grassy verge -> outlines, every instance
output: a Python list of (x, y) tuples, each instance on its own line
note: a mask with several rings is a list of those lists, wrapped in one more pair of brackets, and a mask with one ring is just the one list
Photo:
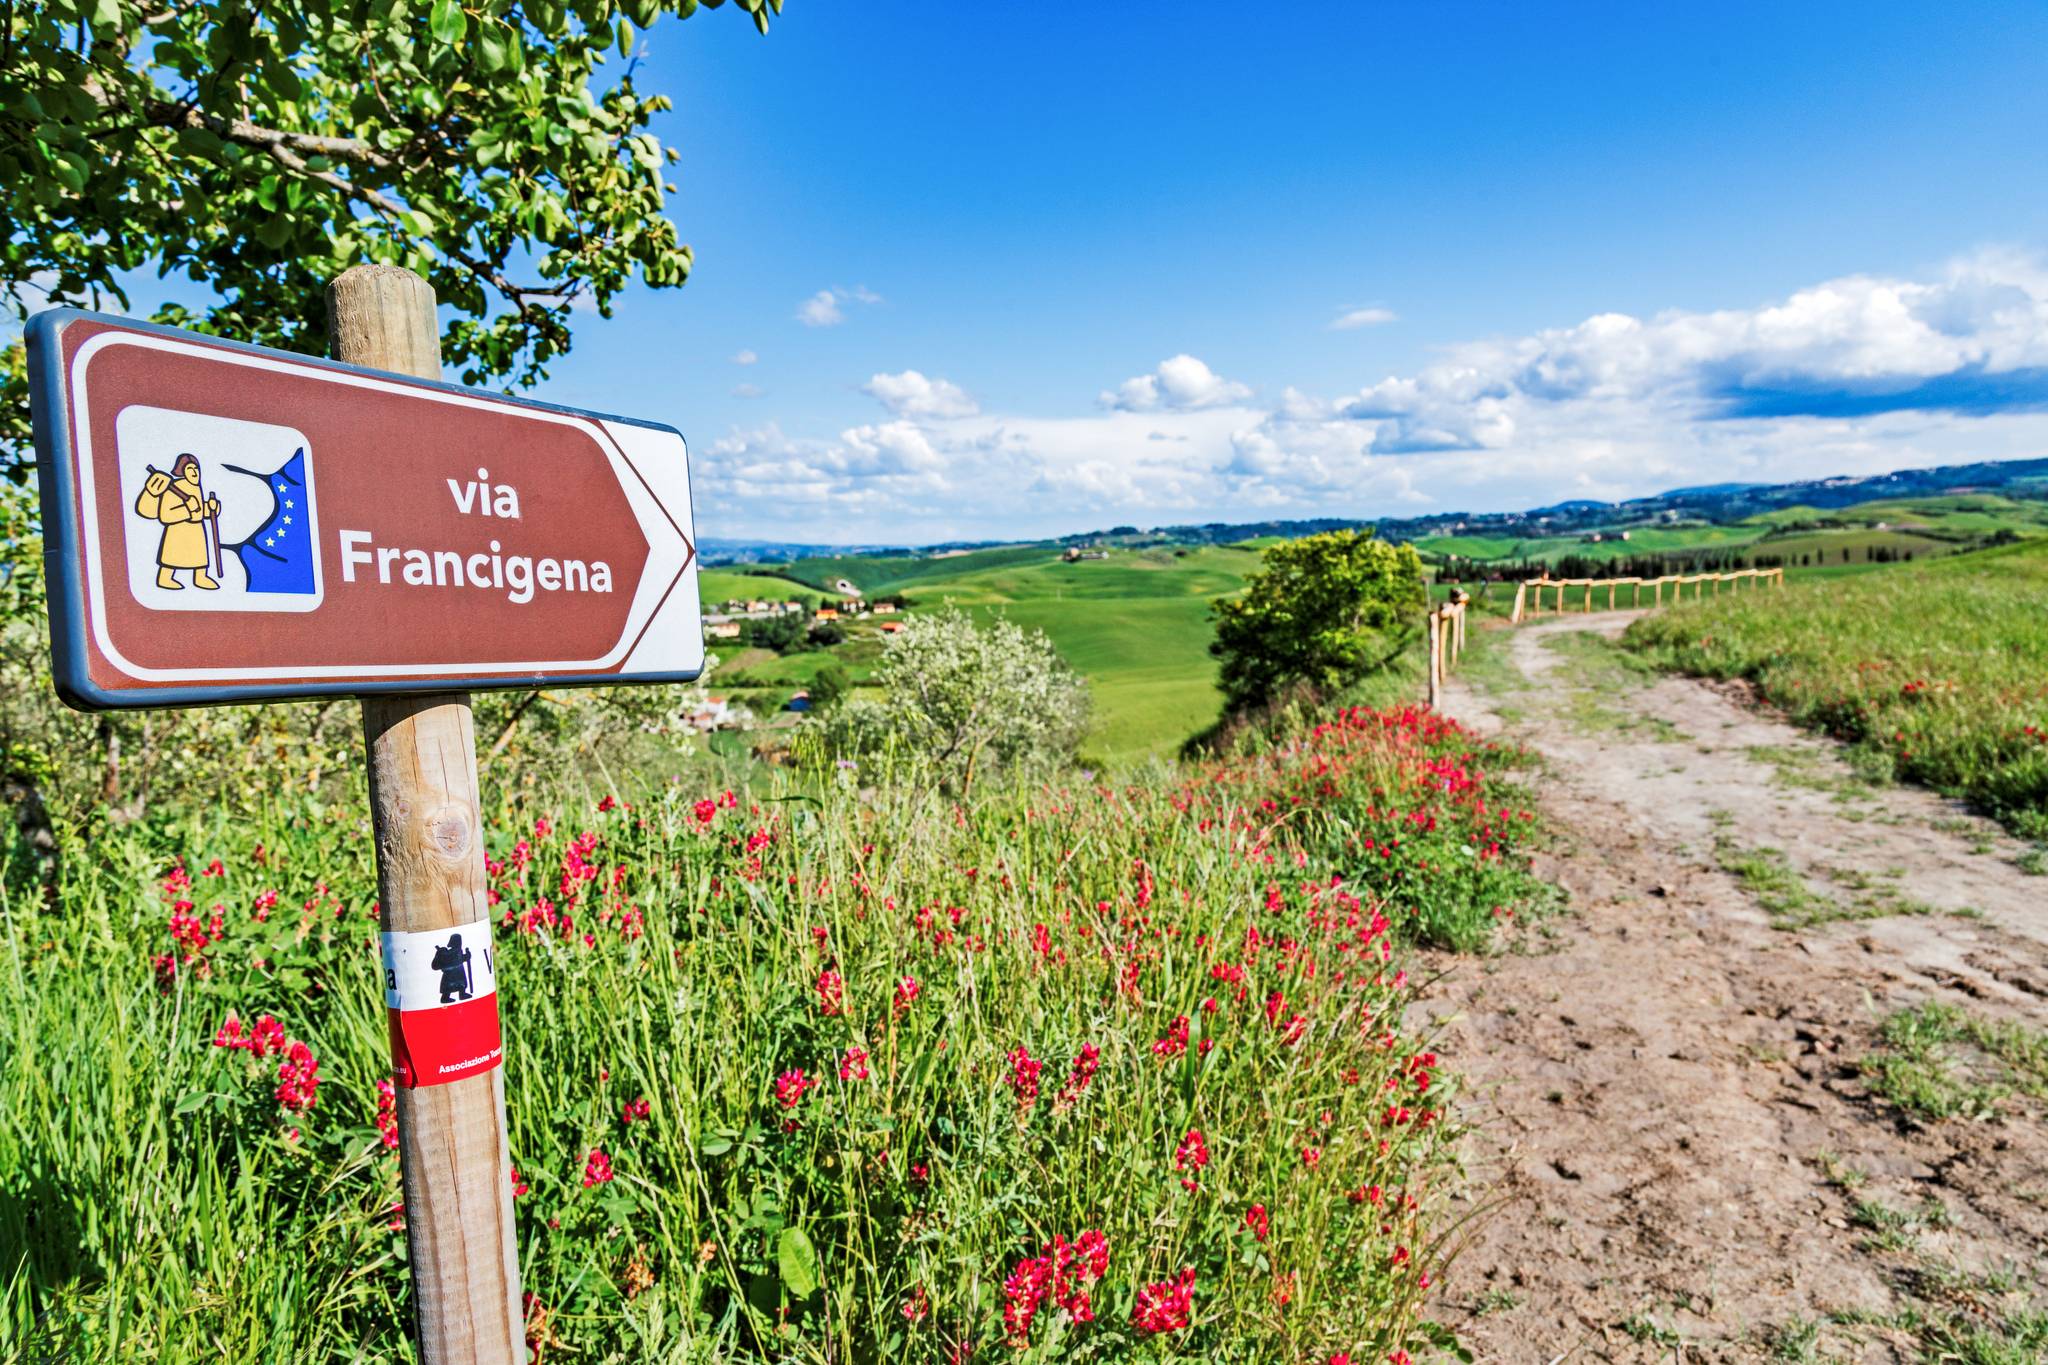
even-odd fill
[[(512, 782), (486, 814), (528, 1333), (539, 1360), (918, 1362), (984, 1358), (1188, 1361), (1420, 1357), (1444, 1341), (1421, 1307), (1448, 1250), (1452, 1073), (1406, 1022), (1415, 988), (1403, 964), (1414, 940), (1480, 947), (1502, 913), (1537, 893), (1520, 856), (1530, 828), (1495, 753), (1437, 717), (1350, 709), (1263, 753), (1106, 779), (1023, 784), (954, 799), (910, 773), (840, 772), (816, 786), (773, 774), (748, 793), (645, 780), (602, 794)], [(233, 820), (196, 798), (146, 823), (68, 834), (54, 884), (17, 847), (0, 890), (0, 1340), (34, 1358), (335, 1361), (414, 1358), (375, 937), (374, 880), (357, 804), (324, 808), (278, 796), (257, 819)], [(268, 1016), (318, 1064), (230, 1045)]]
[(2039, 610), (2048, 588), (2048, 545), (2032, 543), (1895, 568), (1847, 580), (1795, 582), (1785, 589), (1677, 608), (1634, 622), (1624, 642), (1661, 667), (1703, 676), (1749, 679), (1795, 720), (1850, 744), (1859, 768), (1875, 777), (1911, 780), (1965, 799), (2025, 837), (2048, 840), (2048, 621)]

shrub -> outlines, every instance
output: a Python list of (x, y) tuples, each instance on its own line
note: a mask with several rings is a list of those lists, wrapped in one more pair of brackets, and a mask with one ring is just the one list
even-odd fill
[(1216, 637), (1210, 651), (1223, 662), (1221, 682), (1230, 711), (1256, 708), (1294, 684), (1329, 689), (1352, 680), (1391, 658), (1419, 627), (1426, 604), (1420, 559), (1412, 546), (1387, 544), (1366, 531), (1336, 530), (1276, 544), (1262, 551), (1262, 568), (1248, 575), (1241, 595), (1215, 603)]
[(926, 762), (943, 781), (963, 789), (993, 771), (1070, 759), (1078, 749), (1089, 716), (1085, 683), (1069, 669), (1043, 634), (1000, 619), (978, 628), (966, 614), (952, 610), (912, 618), (887, 641), (873, 680), (886, 694), (883, 702), (851, 701), (837, 708), (815, 730), (828, 757), (851, 761), (892, 751)]

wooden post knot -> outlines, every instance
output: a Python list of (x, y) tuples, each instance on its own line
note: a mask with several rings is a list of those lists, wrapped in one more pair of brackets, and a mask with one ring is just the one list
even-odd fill
[(451, 861), (460, 861), (466, 857), (472, 845), (472, 834), (474, 823), (467, 808), (462, 805), (451, 804), (439, 808), (430, 814), (425, 823), (427, 844), (439, 855)]

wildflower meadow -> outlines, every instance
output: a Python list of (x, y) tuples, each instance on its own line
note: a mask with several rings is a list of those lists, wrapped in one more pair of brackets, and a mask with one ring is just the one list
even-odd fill
[(1785, 593), (1706, 603), (1648, 617), (1631, 625), (1625, 641), (1662, 666), (1702, 676), (1746, 678), (1797, 721), (1847, 743), (1863, 768), (1881, 777), (1912, 781), (1967, 800), (2024, 837), (2048, 841), (2048, 633), (2038, 626), (2040, 593), (2048, 577), (2048, 556), (2038, 542), (2021, 544), (1844, 579), (1795, 581)]
[[(529, 779), (502, 782), (487, 818), (527, 1340), (534, 1360), (932, 1361), (1074, 1359), (1409, 1362), (1456, 1351), (1429, 1304), (1455, 1253), (1456, 1062), (1410, 1025), (1414, 944), (1483, 947), (1496, 924), (1537, 901), (1525, 854), (1536, 827), (1512, 778), (1516, 756), (1423, 711), (1346, 709), (1259, 753), (1106, 776), (1016, 777), (957, 796), (910, 772), (840, 766), (767, 774), (735, 790), (682, 775), (569, 792)], [(394, 1109), (377, 964), (375, 884), (360, 805), (271, 792), (252, 817), (198, 804), (66, 842), (49, 861), (18, 844), (4, 878), (5, 1003), (0, 1005), (0, 1338), (47, 1358), (351, 1360), (413, 1358)]]

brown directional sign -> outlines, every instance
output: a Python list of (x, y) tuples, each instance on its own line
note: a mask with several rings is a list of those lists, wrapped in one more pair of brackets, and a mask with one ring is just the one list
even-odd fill
[(52, 310), (31, 320), (28, 335), (58, 688), (74, 706), (149, 707), (342, 693), (683, 680), (702, 670), (703, 650), (685, 444), (673, 428), (502, 397), (73, 310)]

